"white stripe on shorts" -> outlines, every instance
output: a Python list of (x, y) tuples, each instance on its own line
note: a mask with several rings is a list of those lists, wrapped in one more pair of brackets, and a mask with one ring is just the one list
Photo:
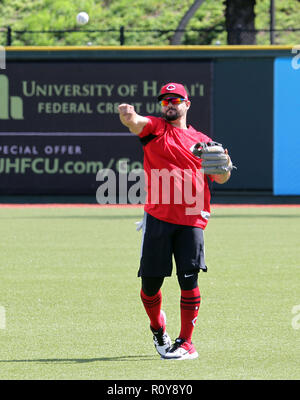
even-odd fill
[(146, 230), (147, 213), (145, 211), (144, 213), (142, 227), (142, 239), (141, 243), (140, 258), (142, 257), (142, 253), (143, 249), (144, 238)]

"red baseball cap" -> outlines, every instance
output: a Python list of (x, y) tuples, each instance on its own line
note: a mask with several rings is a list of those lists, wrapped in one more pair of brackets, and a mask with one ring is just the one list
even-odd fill
[(178, 83), (168, 83), (162, 87), (160, 91), (160, 93), (158, 97), (158, 100), (161, 100), (162, 97), (167, 94), (174, 94), (178, 95), (182, 97), (186, 100), (188, 100), (188, 96), (186, 91), (183, 85)]

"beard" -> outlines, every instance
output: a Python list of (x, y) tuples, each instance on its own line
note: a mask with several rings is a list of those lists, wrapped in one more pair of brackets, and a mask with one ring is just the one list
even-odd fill
[(166, 111), (167, 112), (162, 112), (162, 117), (168, 121), (173, 121), (177, 120), (180, 116), (180, 113), (176, 110), (172, 108), (171, 108)]

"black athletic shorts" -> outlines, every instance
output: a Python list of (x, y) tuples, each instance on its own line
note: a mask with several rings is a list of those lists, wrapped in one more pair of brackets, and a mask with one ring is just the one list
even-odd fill
[(204, 237), (203, 230), (198, 227), (189, 226), (169, 223), (158, 219), (145, 212), (143, 227), (143, 235), (141, 253), (140, 267), (138, 272), (138, 276), (149, 277), (162, 277), (171, 276), (173, 267), (173, 255), (175, 261), (177, 274), (188, 272), (197, 272), (201, 269), (205, 271), (207, 270), (204, 257)]

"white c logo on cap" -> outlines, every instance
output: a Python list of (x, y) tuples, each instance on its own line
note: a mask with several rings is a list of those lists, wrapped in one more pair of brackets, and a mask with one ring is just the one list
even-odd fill
[(166, 89), (172, 91), (170, 90), (175, 90), (176, 89), (175, 85), (168, 85)]

